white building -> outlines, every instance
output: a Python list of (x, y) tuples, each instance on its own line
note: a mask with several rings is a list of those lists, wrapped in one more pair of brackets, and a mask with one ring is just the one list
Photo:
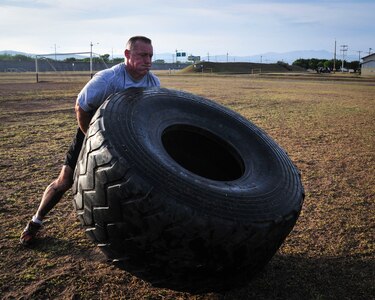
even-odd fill
[(374, 53), (367, 56), (363, 57), (362, 58), (363, 61), (361, 65), (361, 75), (366, 76), (375, 76), (375, 53)]

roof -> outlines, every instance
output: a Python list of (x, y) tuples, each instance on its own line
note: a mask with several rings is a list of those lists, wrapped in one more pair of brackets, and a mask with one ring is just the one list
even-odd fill
[(366, 56), (362, 57), (362, 59), (367, 59), (373, 56), (375, 59), (375, 53), (371, 53), (373, 54), (370, 54)]

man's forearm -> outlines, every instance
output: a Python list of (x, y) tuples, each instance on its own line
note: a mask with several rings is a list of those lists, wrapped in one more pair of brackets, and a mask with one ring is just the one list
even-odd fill
[(80, 128), (83, 133), (86, 134), (87, 131), (91, 120), (92, 114), (88, 112), (85, 112), (77, 103), (75, 107), (77, 121)]

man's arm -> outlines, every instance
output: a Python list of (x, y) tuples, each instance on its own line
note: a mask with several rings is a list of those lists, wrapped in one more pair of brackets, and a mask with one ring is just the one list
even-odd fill
[(92, 118), (92, 114), (89, 112), (84, 111), (79, 105), (80, 104), (76, 103), (75, 108), (76, 116), (78, 124), (82, 132), (86, 135), (90, 122), (91, 118)]

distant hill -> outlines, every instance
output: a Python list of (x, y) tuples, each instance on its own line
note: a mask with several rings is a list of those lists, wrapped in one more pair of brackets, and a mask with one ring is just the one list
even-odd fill
[(180, 71), (181, 72), (186, 73), (199, 72), (210, 73), (233, 74), (248, 74), (271, 73), (299, 72), (305, 72), (306, 70), (302, 68), (297, 66), (293, 66), (286, 64), (275, 64), (253, 63), (248, 63), (238, 62), (232, 63), (228, 62), (228, 63), (205, 62), (201, 62), (194, 65), (191, 65)]
[[(333, 59), (334, 55), (333, 53), (325, 50), (303, 50), (299, 51), (293, 51), (281, 53), (273, 52), (262, 53), (260, 54), (248, 56), (233, 56), (224, 54), (220, 55), (201, 56), (201, 61), (220, 62), (241, 62), (264, 63), (274, 63), (281, 61), (291, 64), (296, 60), (301, 58), (304, 59), (309, 59), (313, 58), (322, 59)], [(154, 60), (163, 60), (167, 63), (172, 63), (175, 59), (175, 53), (154, 53)], [(28, 53), (10, 50), (1, 50), (0, 54), (4, 54), (15, 55), (19, 54), (28, 56), (35, 57), (35, 54)], [(78, 55), (68, 55), (66, 56), (58, 56), (58, 59), (62, 60), (69, 57), (74, 57), (80, 60), (86, 56)], [(347, 55), (345, 58), (346, 61), (358, 61), (358, 56), (354, 55)], [(342, 59), (342, 55), (340, 56), (339, 50), (337, 50), (337, 59)], [(114, 55), (115, 58), (119, 57), (123, 57), (123, 55)]]
[(11, 56), (17, 55), (21, 55), (30, 56), (29, 54), (22, 52), (10, 50), (2, 50), (1, 52), (0, 50), (0, 54), (3, 55), (13, 55)]
[(29, 55), (23, 52), (16, 51), (10, 50), (2, 50), (1, 49), (0, 54), (16, 55), (20, 54), (23, 55), (27, 55), (27, 56)]
[[(13, 56), (18, 55), (22, 55), (34, 58), (38, 54), (34, 54), (17, 51), (11, 50), (1, 50), (0, 53), (0, 55), (9, 55)], [(55, 58), (58, 60), (63, 60), (67, 58), (71, 58), (73, 57), (77, 59), (82, 59), (88, 57), (88, 55), (84, 56), (84, 55), (73, 54), (75, 55), (59, 55)], [(52, 52), (50, 58), (54, 58)]]
[[(233, 56), (224, 54), (220, 55), (201, 56), (201, 61), (220, 62), (235, 62), (268, 63), (276, 63), (280, 61), (290, 64), (299, 59), (309, 59), (313, 58), (330, 60), (334, 58), (334, 53), (324, 50), (302, 50), (300, 51), (293, 51), (281, 53), (273, 52), (261, 53), (256, 55), (246, 56)], [(175, 58), (173, 53), (163, 53), (159, 54), (155, 54), (153, 58), (163, 60), (166, 62), (172, 62)], [(346, 61), (358, 61), (358, 56), (354, 55), (347, 55), (345, 58)], [(341, 57), (338, 49), (337, 51), (337, 59), (342, 59), (342, 55)]]

